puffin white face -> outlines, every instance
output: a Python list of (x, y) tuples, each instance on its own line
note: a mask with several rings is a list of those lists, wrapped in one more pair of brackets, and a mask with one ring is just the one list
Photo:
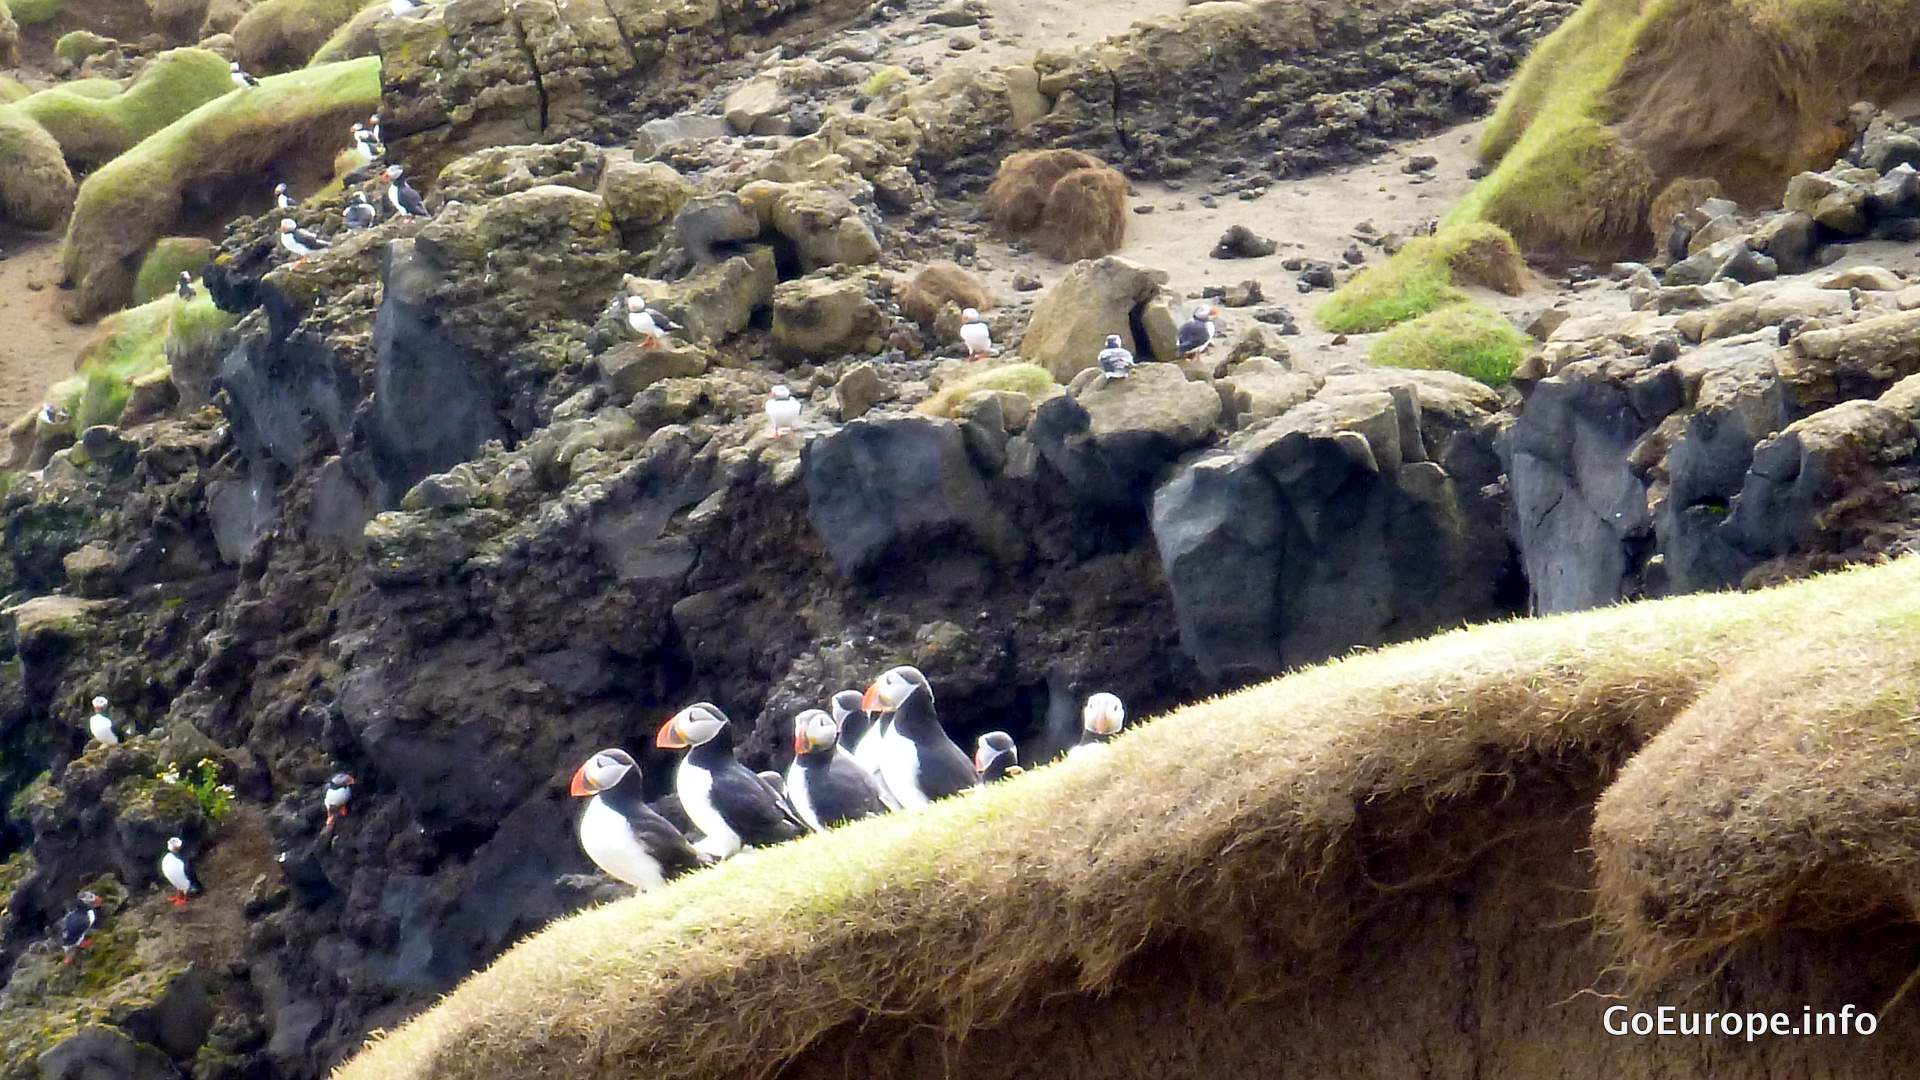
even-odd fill
[(287, 186), (284, 182), (276, 184), (274, 191), (276, 195), (283, 195), (287, 193)]
[(291, 219), (282, 219), (279, 226), (280, 233), (289, 233), (295, 230), (297, 224)]
[(856, 690), (844, 690), (835, 694), (831, 701), (832, 718), (838, 726), (844, 727), (847, 719), (853, 712), (861, 709), (861, 692)]
[(91, 704), (96, 711), (102, 711), (108, 706), (109, 702), (107, 698), (103, 696), (97, 696), (92, 699)]
[(666, 722), (656, 735), (656, 746), (665, 749), (683, 749), (703, 745), (718, 736), (728, 722), (727, 717), (714, 705), (702, 702), (687, 707)]
[(831, 750), (836, 746), (839, 736), (839, 726), (831, 715), (821, 710), (814, 709), (804, 711), (795, 717), (794, 752), (799, 755)]
[(346, 772), (340, 772), (333, 775), (329, 781), (329, 786), (336, 788), (346, 788), (354, 786), (356, 782), (355, 778)]
[[(179, 280), (183, 285), (191, 282), (191, 273), (188, 271), (182, 271), (179, 276)], [(105, 699), (96, 699), (100, 701)]]
[(167, 850), (171, 853), (177, 853), (183, 848), (183, 843), (181, 839), (177, 837), (173, 837), (168, 840), (166, 844)]
[(1215, 310), (1210, 304), (1203, 304), (1196, 307), (1193, 311), (1192, 318), (1196, 321), (1207, 321), (1215, 318)]
[(635, 295), (631, 295), (626, 298), (625, 306), (631, 312), (642, 312), (646, 310), (646, 300), (642, 297)]
[(84, 907), (95, 908), (101, 906), (102, 902), (99, 896), (90, 891), (83, 891), (78, 894), (78, 899)]
[(386, 170), (386, 174), (389, 179), (397, 181), (401, 178), (404, 173), (403, 166), (397, 165), (390, 165)]
[(570, 795), (577, 797), (591, 796), (617, 785), (636, 766), (633, 758), (625, 751), (618, 748), (609, 748), (596, 753), (578, 768), (573, 776), (570, 787)]
[(980, 321), (980, 314), (976, 309), (968, 308), (963, 311), (963, 319), (967, 322), (976, 322)]
[(1011, 737), (1006, 732), (992, 731), (981, 735), (978, 739), (974, 756), (974, 764), (977, 773), (985, 774), (1002, 756), (1011, 756), (1017, 763), (1017, 750)]
[(930, 702), (933, 698), (930, 685), (923, 674), (912, 666), (899, 666), (887, 671), (867, 689), (862, 699), (862, 708), (869, 712), (890, 712), (899, 708), (915, 689), (926, 690)]
[(1090, 696), (1083, 710), (1083, 727), (1096, 735), (1109, 736), (1117, 733), (1124, 727), (1125, 713), (1123, 704), (1115, 694), (1102, 692)]
[(234, 73), (239, 73), (241, 70), (241, 66), (238, 61), (230, 62), (230, 71)]
[(792, 396), (790, 388), (783, 384), (779, 384), (772, 387), (769, 394), (769, 399), (781, 401), (789, 400)]
[(1109, 335), (1106, 339), (1105, 347), (1111, 349), (1121, 347), (1121, 338), (1117, 335)]

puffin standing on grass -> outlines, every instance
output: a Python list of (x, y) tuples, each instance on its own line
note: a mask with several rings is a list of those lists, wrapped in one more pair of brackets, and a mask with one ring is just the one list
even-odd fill
[(366, 126), (372, 137), (374, 144), (383, 151), (385, 146), (381, 128), (381, 117), (377, 114), (371, 114), (366, 123)]
[(1190, 319), (1179, 328), (1177, 336), (1177, 345), (1181, 358), (1191, 358), (1211, 347), (1216, 331), (1215, 319), (1218, 312), (1209, 304), (1201, 304), (1194, 309)]
[(1106, 340), (1104, 349), (1097, 355), (1097, 362), (1105, 380), (1126, 378), (1135, 363), (1133, 354), (1123, 346), (1119, 335), (1109, 335)]
[(104, 713), (109, 703), (105, 696), (97, 696), (90, 701), (94, 712), (88, 722), (89, 731), (93, 739), (104, 746), (116, 746), (120, 744), (120, 740), (114, 730), (112, 719)]
[(352, 775), (343, 771), (335, 773), (330, 779), (323, 795), (323, 804), (326, 814), (326, 820), (322, 833), (329, 833), (333, 830), (336, 819), (343, 819), (347, 817), (353, 790), (357, 782)]
[(1122, 731), (1125, 721), (1125, 711), (1121, 700), (1114, 694), (1103, 692), (1091, 695), (1083, 708), (1081, 736), (1078, 743), (1068, 751), (1070, 757), (1090, 747), (1109, 742)]
[(97, 923), (98, 915), (97, 910), (102, 903), (99, 897), (91, 891), (83, 891), (78, 894), (78, 905), (64, 916), (60, 925), (60, 933), (63, 955), (62, 964), (72, 965), (75, 951), (91, 946), (91, 934)]
[(969, 359), (977, 360), (989, 357), (992, 352), (991, 331), (976, 309), (966, 308), (963, 313), (963, 321), (960, 331), (960, 337), (969, 350)]
[(187, 271), (181, 271), (178, 277), (176, 291), (179, 298), (184, 301), (192, 301), (196, 294), (192, 282), (191, 272)]
[(901, 806), (888, 790), (879, 772), (880, 762), (879, 752), (885, 728), (889, 721), (889, 716), (871, 717), (862, 706), (862, 691), (846, 690), (835, 694), (830, 703), (833, 718), (839, 729), (839, 745), (850, 753), (855, 763), (874, 777), (882, 799), (889, 810), (898, 810)]
[(673, 876), (698, 867), (702, 860), (680, 831), (644, 801), (635, 760), (623, 749), (611, 748), (596, 753), (575, 771), (570, 788), (571, 796), (590, 799), (577, 829), (582, 848), (601, 871), (642, 891), (657, 889)]
[(1004, 778), (1021, 775), (1024, 771), (1018, 764), (1017, 748), (1011, 736), (1002, 731), (993, 731), (979, 735), (974, 756), (975, 768), (983, 783), (992, 783)]
[(309, 257), (318, 251), (327, 249), (330, 245), (311, 231), (299, 228), (291, 218), (283, 218), (280, 223), (279, 232), (281, 246), (296, 257), (294, 265), (299, 266)]
[(232, 61), (230, 65), (230, 79), (237, 89), (244, 90), (260, 86), (258, 80), (243, 69), (238, 61)]
[(182, 854), (183, 842), (179, 837), (171, 837), (166, 844), (166, 852), (160, 861), (160, 868), (163, 877), (174, 890), (169, 900), (176, 907), (186, 905), (190, 897), (202, 891)]
[(804, 832), (804, 826), (790, 812), (777, 792), (757, 775), (735, 759), (730, 721), (716, 705), (704, 702), (688, 706), (668, 720), (655, 736), (658, 748), (688, 750), (675, 772), (675, 789), (685, 813), (703, 835), (693, 848), (712, 859), (724, 859), (738, 852), (744, 844), (758, 846), (792, 839)]
[(884, 813), (889, 809), (876, 779), (840, 745), (841, 728), (826, 711), (811, 708), (795, 716), (794, 759), (787, 773), (786, 792), (795, 812), (812, 830), (819, 831), (874, 814)]
[(802, 408), (800, 401), (792, 395), (790, 388), (783, 384), (772, 386), (765, 409), (772, 433), (776, 437), (789, 432), (796, 432)]
[(404, 178), (404, 168), (396, 164), (388, 166), (386, 173), (389, 182), (387, 190), (388, 201), (397, 213), (404, 217), (423, 217), (430, 216), (420, 195)]
[(901, 665), (882, 674), (863, 694), (862, 707), (870, 714), (881, 712), (892, 714), (879, 751), (881, 777), (888, 791), (907, 809), (978, 787), (980, 779), (967, 755), (947, 735), (938, 721), (930, 684), (917, 668)]

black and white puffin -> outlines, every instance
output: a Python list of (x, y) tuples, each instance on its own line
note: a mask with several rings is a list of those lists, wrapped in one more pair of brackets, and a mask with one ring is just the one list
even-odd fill
[(805, 830), (772, 787), (734, 758), (734, 745), (729, 720), (717, 706), (703, 701), (689, 706), (665, 722), (656, 735), (656, 745), (663, 749), (684, 749), (688, 751), (675, 771), (675, 789), (684, 811), (703, 837), (693, 847), (713, 859), (722, 859), (737, 853), (743, 845), (765, 845), (793, 839)]
[(1016, 745), (1009, 734), (999, 731), (990, 731), (978, 737), (974, 758), (974, 766), (983, 783), (991, 783), (1007, 777), (1021, 775), (1024, 771), (1018, 764), (1018, 754)]
[(420, 217), (429, 216), (421, 196), (404, 178), (404, 168), (396, 164), (387, 167), (386, 174), (389, 181), (387, 195), (390, 206), (400, 215), (406, 217)]
[(191, 272), (182, 270), (179, 274), (176, 287), (176, 292), (179, 298), (184, 301), (192, 301), (197, 293), (192, 283)]
[(832, 716), (820, 709), (805, 710), (795, 717), (794, 759), (787, 773), (786, 790), (794, 810), (809, 827), (817, 831), (889, 810), (877, 780), (840, 745), (841, 729)]
[(349, 230), (362, 231), (370, 228), (378, 221), (378, 213), (368, 199), (364, 192), (355, 192), (342, 214), (344, 224)]
[(119, 745), (120, 741), (113, 727), (113, 721), (105, 712), (110, 702), (103, 696), (96, 696), (91, 702), (94, 712), (88, 720), (89, 731), (94, 740), (103, 745), (110, 746)]
[(1110, 741), (1120, 733), (1125, 724), (1125, 711), (1121, 700), (1114, 694), (1103, 692), (1091, 695), (1084, 706), (1082, 716), (1082, 731), (1078, 744), (1069, 750), (1069, 757), (1088, 747), (1103, 744)]
[(282, 211), (293, 210), (297, 205), (296, 201), (291, 196), (287, 185), (283, 182), (275, 185), (274, 196), (276, 208)]
[(174, 891), (169, 900), (175, 906), (184, 906), (192, 896), (202, 891), (189, 865), (182, 854), (183, 842), (179, 837), (171, 837), (166, 844), (166, 851), (160, 861), (160, 868), (163, 877)]
[(862, 706), (862, 691), (847, 690), (836, 693), (830, 703), (833, 717), (840, 730), (839, 745), (851, 754), (855, 762), (875, 778), (882, 798), (889, 810), (900, 810), (900, 804), (887, 789), (884, 779), (880, 775), (881, 748), (886, 730), (891, 724), (891, 715), (870, 716)]
[(621, 748), (608, 748), (593, 755), (576, 770), (571, 781), (570, 795), (589, 799), (578, 828), (579, 842), (591, 860), (607, 874), (642, 891), (660, 888), (668, 879), (699, 866), (702, 860), (680, 831), (644, 801), (639, 775), (633, 758)]
[(330, 245), (316, 234), (301, 228), (290, 218), (282, 218), (279, 228), (280, 245), (296, 257), (295, 266), (299, 265), (315, 252), (327, 249)]
[(891, 713), (879, 750), (881, 779), (887, 790), (904, 808), (912, 808), (977, 787), (981, 781), (967, 755), (946, 735), (937, 718), (932, 690), (924, 675), (912, 666), (898, 666), (882, 674), (863, 694), (862, 708), (869, 713)]
[(1104, 379), (1116, 379), (1128, 377), (1130, 371), (1135, 365), (1135, 360), (1131, 351), (1125, 348), (1119, 335), (1109, 335), (1106, 339), (1104, 348), (1096, 358)]
[(1211, 346), (1216, 332), (1215, 320), (1217, 313), (1211, 304), (1200, 304), (1193, 310), (1191, 318), (1179, 327), (1177, 335), (1177, 347), (1182, 358), (1188, 358), (1199, 354)]
[(78, 905), (66, 914), (59, 925), (63, 955), (62, 964), (71, 964), (76, 950), (88, 947), (91, 943), (90, 936), (97, 923), (100, 898), (91, 891), (82, 891), (78, 896)]
[(230, 79), (237, 88), (244, 90), (259, 86), (259, 81), (243, 69), (238, 61), (230, 62)]
[(331, 832), (337, 819), (343, 819), (348, 816), (348, 811), (356, 781), (352, 775), (344, 771), (335, 773), (330, 779), (323, 795), (323, 804), (326, 814), (326, 822), (322, 832)]

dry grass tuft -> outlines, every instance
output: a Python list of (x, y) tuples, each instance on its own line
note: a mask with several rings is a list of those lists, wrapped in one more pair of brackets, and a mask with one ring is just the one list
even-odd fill
[(1412, 239), (1384, 263), (1361, 270), (1346, 282), (1315, 311), (1315, 318), (1324, 328), (1339, 333), (1375, 332), (1468, 299), (1458, 286), (1477, 285), (1515, 296), (1525, 291), (1529, 272), (1517, 246), (1504, 230), (1481, 221), (1450, 226), (1434, 236)]
[(1036, 250), (1056, 260), (1066, 262), (1098, 257), (1119, 250), (1125, 238), (1127, 184), (1125, 177), (1091, 155), (1076, 150), (1021, 151), (1005, 159), (987, 193), (989, 211), (998, 226), (1010, 234), (1028, 238)]
[(1041, 402), (1066, 391), (1046, 368), (1036, 364), (1022, 362), (1003, 364), (974, 371), (945, 385), (915, 407), (924, 416), (951, 417), (955, 408), (969, 396), (984, 391), (1006, 391), (1025, 395), (1036, 407)]
[(980, 277), (952, 262), (940, 261), (925, 266), (897, 289), (897, 301), (902, 313), (924, 327), (931, 328), (946, 306), (951, 304), (961, 309), (972, 308), (984, 311), (994, 306), (992, 290)]
[[(1512, 835), (1468, 845), (1435, 833), (1435, 821), (1454, 807), (1500, 800), (1518, 777), (1612, 768), (1734, 673), (1775, 652), (1781, 626), (1812, 627), (1877, 611), (1884, 626), (1920, 627), (1920, 558), (1750, 594), (1700, 596), (1471, 629), (1326, 664), (1139, 725), (1100, 756), (1053, 765), (976, 795), (746, 854), (656, 893), (578, 914), (525, 941), (421, 1017), (382, 1037), (338, 1073), (341, 1080), (497, 1080), (539, 1076), (680, 1078), (771, 1075), (828, 1035), (886, 1016), (957, 1038), (1003, 1019), (1015, 1002), (1114, 988), (1129, 960), (1158, 942), (1234, 956), (1248, 943), (1326, 953), (1388, 901), (1369, 844), (1402, 842), (1397, 881), (1447, 882)], [(1229, 992), (1261, 993), (1305, 976), (1300, 963), (1223, 971)], [(1803, 657), (1822, 652), (1830, 642), (1814, 636), (1801, 645)], [(1853, 637), (1823, 670), (1839, 671)]]
[(1723, 197), (1724, 193), (1718, 182), (1709, 178), (1683, 177), (1668, 184), (1652, 201), (1647, 218), (1647, 227), (1656, 250), (1665, 244), (1672, 230), (1675, 219), (1696, 209), (1708, 199)]

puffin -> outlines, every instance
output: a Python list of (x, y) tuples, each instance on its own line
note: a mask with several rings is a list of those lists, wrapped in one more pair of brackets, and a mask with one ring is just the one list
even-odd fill
[(174, 890), (170, 902), (176, 907), (185, 905), (191, 896), (201, 892), (200, 887), (181, 853), (183, 842), (179, 837), (171, 837), (166, 844), (166, 852), (160, 860), (160, 868), (163, 877)]
[(353, 143), (352, 151), (355, 158), (355, 168), (363, 167), (372, 163), (378, 155), (372, 134), (361, 123), (354, 123), (351, 128), (351, 135)]
[(332, 832), (336, 818), (343, 819), (348, 816), (348, 810), (354, 788), (357, 782), (351, 774), (343, 771), (335, 773), (330, 779), (323, 795), (323, 804), (326, 814), (326, 822), (322, 832)]
[(783, 384), (772, 386), (765, 409), (772, 433), (776, 437), (786, 432), (796, 432), (801, 412), (801, 402), (793, 397), (790, 388)]
[(176, 292), (179, 298), (184, 301), (190, 301), (195, 298), (196, 292), (193, 286), (191, 272), (182, 270), (179, 275), (176, 287)]
[(381, 130), (381, 120), (379, 114), (371, 114), (365, 125), (371, 134), (373, 142), (379, 147), (384, 148), (384, 140)]
[(1021, 775), (1024, 771), (1018, 764), (1017, 748), (1011, 736), (1001, 731), (990, 731), (979, 736), (974, 756), (974, 767), (984, 783), (992, 783), (1004, 778)]
[(678, 329), (664, 314), (649, 307), (645, 298), (637, 295), (628, 295), (625, 304), (627, 326), (641, 341), (642, 349), (652, 350), (659, 348), (661, 339), (666, 331)]
[(1201, 304), (1194, 309), (1190, 319), (1179, 328), (1177, 336), (1177, 346), (1182, 359), (1197, 355), (1210, 347), (1216, 332), (1215, 319), (1218, 312), (1209, 304)]
[(388, 9), (393, 16), (404, 16), (419, 9), (420, 5), (410, 0), (389, 0)]
[(881, 777), (888, 791), (907, 809), (978, 787), (980, 779), (967, 755), (946, 734), (938, 722), (931, 685), (917, 668), (901, 665), (882, 674), (863, 694), (862, 707), (870, 714), (881, 712), (892, 714), (879, 751)]
[(386, 173), (389, 183), (387, 191), (387, 197), (390, 204), (400, 216), (409, 217), (429, 216), (423, 201), (417, 191), (404, 180), (404, 169), (398, 164), (388, 166)]
[(299, 228), (291, 218), (282, 218), (279, 227), (280, 246), (297, 257), (294, 265), (298, 266), (314, 253), (329, 247), (328, 243), (312, 232)]
[(590, 859), (605, 873), (644, 892), (662, 887), (668, 879), (699, 866), (703, 860), (677, 828), (644, 801), (639, 773), (632, 755), (617, 747), (596, 752), (574, 772), (570, 787), (571, 796), (589, 799), (578, 826), (580, 844)]
[(230, 79), (237, 88), (243, 90), (260, 86), (258, 80), (243, 69), (238, 61), (230, 62)]
[(103, 745), (116, 746), (120, 744), (120, 740), (114, 730), (112, 719), (104, 713), (109, 703), (105, 696), (96, 696), (91, 702), (94, 712), (88, 722), (89, 731), (94, 740)]
[(62, 964), (72, 965), (74, 952), (91, 945), (90, 935), (97, 923), (98, 915), (97, 910), (103, 901), (92, 891), (83, 891), (78, 894), (78, 905), (64, 916), (60, 925), (60, 932), (63, 956)]
[(288, 211), (294, 209), (297, 205), (296, 201), (290, 196), (287, 185), (283, 182), (276, 184), (273, 192), (276, 206), (280, 211)]
[(850, 751), (855, 762), (876, 778), (882, 798), (889, 810), (898, 810), (901, 806), (887, 789), (884, 779), (880, 775), (880, 750), (885, 732), (890, 725), (891, 716), (871, 717), (862, 706), (863, 693), (858, 690), (846, 690), (835, 694), (830, 703), (833, 717), (840, 728), (839, 743)]
[(975, 308), (968, 308), (963, 311), (963, 322), (960, 329), (960, 336), (964, 344), (968, 347), (970, 359), (981, 359), (991, 356), (992, 346), (990, 329)]
[(1127, 377), (1129, 371), (1135, 364), (1133, 354), (1123, 346), (1119, 335), (1109, 335), (1106, 340), (1104, 349), (1098, 354), (1097, 361), (1104, 379), (1115, 379)]
[(728, 858), (746, 845), (760, 846), (792, 839), (804, 832), (804, 826), (792, 815), (777, 792), (734, 757), (734, 745), (729, 719), (715, 704), (703, 702), (690, 705), (665, 722), (655, 737), (659, 749), (688, 750), (675, 771), (675, 790), (688, 817), (703, 834), (694, 849), (714, 860)]
[(841, 729), (832, 716), (820, 709), (809, 709), (795, 716), (794, 759), (786, 775), (786, 790), (793, 808), (804, 823), (816, 832), (889, 810), (876, 779), (840, 745)]
[(1121, 700), (1114, 694), (1102, 692), (1090, 696), (1084, 706), (1082, 716), (1082, 730), (1079, 741), (1068, 753), (1070, 757), (1089, 747), (1103, 744), (1110, 741), (1121, 732), (1125, 722), (1125, 711)]
[(372, 227), (376, 223), (378, 216), (377, 211), (368, 200), (364, 192), (355, 192), (350, 201), (343, 211), (343, 222), (349, 230), (362, 231)]

